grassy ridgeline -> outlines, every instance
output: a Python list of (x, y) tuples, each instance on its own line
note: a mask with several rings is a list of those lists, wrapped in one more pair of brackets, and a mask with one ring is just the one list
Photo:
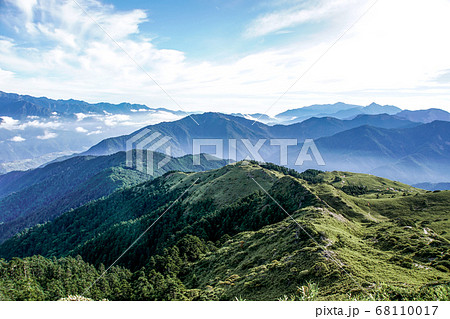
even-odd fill
[[(0, 296), (4, 299), (58, 299), (73, 295), (81, 295), (99, 273), (136, 239), (179, 195), (196, 181), (190, 189), (124, 257), (116, 268), (83, 296), (94, 299), (123, 300), (283, 300), (350, 300), (354, 299), (399, 300), (449, 300), (449, 223), (450, 191), (428, 192), (375, 176), (342, 172), (328, 172), (310, 171), (298, 173), (276, 166), (245, 162), (202, 173), (169, 173), (151, 182), (117, 192), (107, 198), (65, 214), (48, 224), (30, 230), (4, 243), (0, 248), (1, 257), (26, 257), (2, 263)], [(301, 225), (302, 229), (264, 193), (252, 178), (258, 182)], [(27, 257), (38, 254), (46, 257)], [(54, 256), (61, 259), (45, 259)]]

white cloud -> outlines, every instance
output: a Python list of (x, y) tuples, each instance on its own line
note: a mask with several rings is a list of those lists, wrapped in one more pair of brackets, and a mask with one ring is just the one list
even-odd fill
[(77, 121), (81, 121), (86, 118), (92, 117), (95, 115), (91, 114), (77, 113), (75, 113), (75, 115), (77, 119)]
[(346, 0), (323, 0), (319, 1), (295, 1), (293, 6), (287, 9), (278, 10), (274, 12), (267, 13), (257, 18), (250, 23), (244, 32), (244, 36), (249, 37), (258, 37), (277, 32), (279, 34), (289, 32), (284, 30), (283, 29), (310, 22), (316, 22), (324, 19), (333, 17), (337, 14), (341, 14), (347, 10), (349, 6), (358, 7), (365, 4), (366, 1)]
[(10, 141), (15, 142), (22, 142), (26, 140), (27, 139), (25, 139), (19, 135), (18, 136), (14, 136), (14, 137), (10, 139)]
[(53, 132), (45, 131), (44, 130), (44, 135), (41, 136), (37, 136), (38, 139), (45, 140), (55, 138), (59, 135)]
[(156, 124), (161, 122), (166, 121), (166, 122), (178, 120), (184, 117), (185, 116), (175, 115), (175, 114), (163, 111), (159, 111), (148, 114), (146, 112), (143, 117), (139, 117), (137, 122), (136, 120), (135, 122), (139, 127)]
[[(426, 4), (419, 0), (400, 1), (378, 2), (359, 24), (326, 55), (305, 78), (296, 89), (311, 92), (350, 92), (354, 91), (365, 92), (368, 96), (373, 89), (389, 94), (393, 90), (403, 91), (410, 90), (427, 95), (436, 88), (433, 82), (436, 76), (449, 66), (450, 45), (446, 39), (445, 30), (450, 30), (450, 21), (448, 17), (450, 10), (450, 1), (438, 0)], [(328, 47), (325, 43), (304, 51), (304, 55), (309, 57), (309, 63)], [(408, 94), (403, 97), (408, 99)], [(412, 100), (418, 97), (414, 96)]]
[(50, 39), (52, 39), (61, 44), (66, 45), (70, 47), (75, 48), (77, 48), (75, 35), (68, 32), (68, 31), (57, 28), (56, 28), (52, 30), (48, 26), (40, 24), (37, 24), (37, 28), (42, 34), (46, 36)]
[(44, 121), (32, 120), (34, 121), (24, 122), (25, 123), (18, 125), (19, 129), (24, 129), (28, 127), (41, 128), (50, 128), (54, 129), (58, 128), (62, 126), (62, 123), (58, 122), (50, 121)]
[(95, 130), (97, 131), (92, 131), (86, 134), (89, 136), (92, 135), (97, 135), (102, 133), (102, 131), (100, 130)]
[(43, 128), (47, 129), (51, 128), (54, 129), (62, 127), (62, 123), (53, 121), (41, 121), (34, 119), (40, 117), (32, 116), (27, 117), (29, 121), (22, 121), (16, 120), (11, 117), (5, 116), (0, 116), (3, 121), (0, 124), (0, 128), (11, 130), (23, 130), (29, 128)]
[(17, 127), (20, 123), (20, 121), (19, 121), (7, 116), (0, 116), (0, 119), (1, 117), (2, 121), (0, 121), (0, 128), (6, 129), (9, 130), (16, 129)]
[(119, 124), (119, 123), (122, 125), (126, 125), (129, 120), (131, 119), (129, 115), (119, 114), (115, 114), (117, 115), (108, 115), (102, 119), (106, 126), (115, 126)]
[(82, 133), (86, 133), (89, 131), (85, 129), (86, 128), (80, 127), (76, 127), (76, 132)]
[(25, 17), (25, 21), (27, 22), (33, 19), (33, 10), (37, 3), (37, 0), (6, 0), (6, 1), (14, 4), (21, 9)]
[(7, 80), (13, 78), (14, 74), (13, 72), (4, 70), (0, 68), (0, 81), (2, 82)]
[(130, 111), (134, 113), (137, 112), (147, 112), (151, 111), (151, 110), (147, 108), (148, 109), (144, 109), (140, 108), (142, 109), (130, 109)]

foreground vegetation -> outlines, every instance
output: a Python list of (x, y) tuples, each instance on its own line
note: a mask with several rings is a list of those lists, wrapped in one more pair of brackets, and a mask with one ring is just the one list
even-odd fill
[[(0, 256), (6, 259), (0, 262), (0, 299), (5, 300), (56, 300), (76, 295), (97, 300), (322, 300), (450, 300), (450, 243), (449, 224), (450, 191), (429, 192), (374, 176), (341, 172), (323, 172), (311, 170), (300, 173), (270, 164), (259, 164), (255, 162), (242, 162), (211, 171), (196, 173), (170, 172), (157, 179), (115, 193), (108, 197), (64, 214), (50, 223), (30, 229), (0, 245)], [(91, 286), (110, 264), (161, 215), (160, 219), (107, 274)], [(287, 211), (280, 209), (275, 200)]]

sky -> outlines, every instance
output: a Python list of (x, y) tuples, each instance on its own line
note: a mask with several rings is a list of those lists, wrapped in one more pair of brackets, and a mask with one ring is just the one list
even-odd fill
[(276, 114), (289, 109), (308, 105), (341, 102), (364, 105), (374, 102), (409, 109), (442, 108), (450, 112), (450, 0), (254, 0), (169, 0), (161, 1), (127, 0), (0, 0), (0, 91), (61, 99), (77, 99), (92, 102), (128, 102), (185, 111), (209, 111)]

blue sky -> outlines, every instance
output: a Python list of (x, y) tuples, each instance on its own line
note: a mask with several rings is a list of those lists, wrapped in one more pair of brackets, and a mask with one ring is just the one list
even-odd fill
[(280, 2), (268, 2), (253, 0), (242, 0), (226, 1), (214, 0), (210, 1), (200, 0), (196, 1), (126, 1), (121, 4), (118, 0), (116, 7), (122, 10), (131, 10), (135, 8), (144, 8), (148, 15), (148, 21), (140, 25), (141, 33), (155, 38), (154, 43), (160, 47), (181, 50), (190, 58), (197, 60), (206, 59), (230, 59), (243, 56), (276, 46), (288, 44), (294, 41), (300, 41), (303, 36), (308, 36), (312, 31), (323, 28), (323, 23), (302, 24), (285, 29), (283, 33), (267, 34), (263, 38), (246, 36), (245, 31), (250, 21), (254, 18), (281, 7)]
[[(266, 111), (310, 66), (315, 65), (285, 96), (268, 111), (271, 115), (288, 109), (318, 103), (333, 103), (338, 101), (366, 105), (374, 101), (381, 104), (392, 104), (411, 109), (438, 107), (450, 110), (450, 50), (448, 41), (450, 26), (450, 0), (436, 0), (428, 2), (417, 0), (379, 0), (331, 50), (326, 50), (375, 2), (367, 0), (238, 0), (152, 1), (132, 0), (124, 1), (76, 0), (81, 6), (127, 53), (122, 52), (112, 40), (71, 0), (0, 0), (0, 90), (54, 98), (72, 98), (90, 101), (133, 102), (178, 109), (177, 105), (129, 58), (128, 54), (157, 81), (183, 109), (192, 110), (253, 113)], [(327, 51), (323, 58), (314, 62)]]

